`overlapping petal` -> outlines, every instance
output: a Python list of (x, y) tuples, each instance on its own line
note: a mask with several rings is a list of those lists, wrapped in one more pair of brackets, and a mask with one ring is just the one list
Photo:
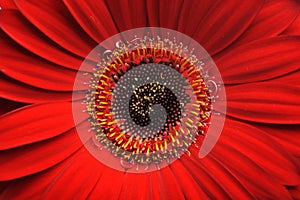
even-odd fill
[[(26, 103), (33, 103), (52, 102), (67, 101), (71, 101), (72, 99), (72, 92), (70, 91), (67, 92), (63, 91), (54, 91), (41, 89), (31, 86), (10, 78), (2, 74), (0, 74), (1, 79), (0, 80), (0, 95), (1, 97), (9, 100), (21, 102)], [(83, 93), (77, 93), (73, 96), (75, 101), (76, 100), (84, 98), (85, 94)]]
[(64, 2), (70, 12), (76, 20), (85, 31), (87, 33), (98, 43), (101, 43), (105, 39), (113, 35), (119, 33), (116, 27), (110, 12), (105, 2), (106, 1), (101, 0), (96, 3), (95, 1), (89, 0), (81, 2), (70, 0), (65, 0)]
[(228, 95), (227, 98), (228, 105), (227, 106), (227, 114), (238, 119), (264, 123), (277, 124), (300, 124), (300, 102), (295, 100), (299, 98), (300, 85), (296, 85), (280, 83), (272, 83), (264, 82), (262, 83), (256, 83), (246, 84), (234, 86), (228, 86), (226, 89)]
[[(212, 152), (208, 157), (212, 156), (212, 159), (219, 163), (230, 170), (229, 173), (233, 174), (247, 189), (253, 196), (262, 198), (292, 199), (285, 185), (294, 186), (298, 185), (300, 180), (298, 175), (300, 169), (291, 153), (284, 147), (265, 132), (255, 127), (248, 124), (229, 119), (227, 118), (223, 132), (219, 141)], [(191, 157), (199, 165), (204, 165), (209, 172), (209, 165), (206, 165), (204, 161), (208, 159), (208, 158), (201, 160)], [(258, 178), (261, 181), (257, 181)]]
[(266, 38), (273, 37), (281, 33), (294, 21), (300, 10), (300, 6), (297, 1), (293, 0), (267, 0), (264, 5), (247, 30), (234, 44), (233, 46), (237, 46), (243, 44), (256, 40), (258, 40)]
[(299, 36), (300, 34), (300, 13), (299, 13), (295, 20), (293, 22), (283, 33), (283, 35), (295, 35)]
[(12, 41), (8, 40), (4, 41), (0, 41), (1, 45), (5, 50), (0, 52), (0, 57), (1, 61), (0, 68), (2, 72), (11, 77), (19, 81), (23, 82), (32, 86), (44, 89), (52, 90), (57, 91), (72, 91), (74, 82), (76, 75), (76, 71), (62, 67), (53, 63), (47, 61), (29, 52)]
[(300, 56), (300, 37), (295, 37), (288, 36), (284, 37), (278, 37), (259, 40), (239, 47), (228, 52), (228, 53), (216, 58), (216, 63), (220, 70), (225, 84), (236, 84), (256, 82), (270, 79), (291, 73), (299, 69)]
[(85, 58), (92, 48), (97, 45), (91, 38), (84, 33), (81, 28), (71, 16), (62, 2), (57, 0), (51, 1), (32, 1), (16, 0), (15, 2), (20, 12), (34, 25), (42, 32), (58, 44), (58, 45), (83, 58)]
[(203, 18), (197, 29), (192, 37), (198, 41), (211, 55), (213, 55), (219, 52), (228, 46), (238, 38), (248, 27), (254, 19), (257, 14), (263, 5), (263, 1), (259, 0), (248, 1), (242, 3), (239, 1), (231, 0), (225, 1), (214, 1), (214, 4), (208, 9), (206, 14)]
[[(93, 157), (83, 148), (79, 153), (78, 157), (74, 158), (70, 163), (70, 164), (62, 168), (56, 176), (52, 178), (50, 183), (47, 187), (47, 189), (43, 191), (43, 198), (50, 200), (57, 197), (57, 194), (61, 194), (60, 197), (65, 199), (72, 198), (77, 193), (76, 198), (81, 199), (86, 199), (94, 187), (97, 182), (99, 178), (103, 173), (105, 166), (100, 163)], [(67, 184), (65, 183), (72, 179), (72, 184)], [(104, 197), (98, 193), (98, 197)], [(84, 184), (82, 181), (84, 176)], [(76, 176), (74, 175), (76, 172)]]
[(0, 122), (2, 125), (0, 129), (1, 134), (0, 137), (1, 142), (0, 146), (0, 150), (10, 149), (15, 147), (40, 141), (54, 137), (67, 131), (73, 128), (74, 124), (71, 111), (72, 107), (71, 103), (50, 103), (46, 104), (40, 104), (29, 106), (23, 108), (7, 114), (0, 117)]
[[(298, 175), (299, 169), (295, 162), (293, 156), (287, 151), (278, 143), (268, 136), (262, 131), (257, 128), (244, 123), (231, 120), (227, 121), (228, 126), (224, 127), (224, 133), (222, 137), (220, 142), (228, 147), (222, 148), (221, 144), (218, 148), (216, 145), (216, 150), (225, 151), (229, 150), (225, 157), (231, 158), (237, 162), (242, 162), (242, 160), (237, 159), (237, 154), (242, 154), (252, 160), (253, 166), (249, 167), (252, 168), (256, 165), (260, 167), (265, 170), (268, 176), (276, 179), (280, 181), (282, 185), (298, 185), (300, 180)], [(228, 161), (231, 159), (226, 159), (219, 154), (216, 154), (222, 163), (228, 166), (233, 165), (229, 168), (234, 168), (235, 163), (230, 164)], [(239, 151), (234, 152), (232, 149), (238, 149)], [(240, 170), (246, 170), (244, 168)], [(228, 152), (233, 151), (230, 153)]]
[(31, 24), (21, 15), (19, 11), (11, 10), (2, 10), (0, 13), (0, 26), (2, 30), (6, 33), (13, 39), (22, 46), (43, 58), (55, 63), (71, 69), (77, 69), (80, 67), (82, 60), (78, 57), (67, 52), (52, 41), (48, 38), (41, 32)]
[[(123, 32), (123, 31), (135, 28), (141, 27), (145, 27), (147, 22), (147, 15), (145, 14), (146, 6), (145, 1), (135, 0), (112, 0), (106, 2), (111, 15), (119, 32)], [(122, 7), (122, 9), (118, 8)], [(130, 12), (127, 11), (130, 10)]]
[[(300, 157), (300, 133), (299, 135), (300, 129), (300, 125), (277, 125), (279, 124), (270, 125), (255, 123), (254, 126), (264, 131), (265, 132), (272, 138), (277, 142), (284, 148), (292, 154), (298, 158)], [(299, 165), (300, 167), (300, 163), (299, 161)]]
[(75, 127), (64, 134), (52, 139), (36, 143), (29, 145), (16, 148), (10, 150), (2, 151), (0, 159), (0, 168), (2, 169), (0, 173), (0, 180), (10, 180), (18, 178), (37, 173), (46, 169), (62, 161), (72, 154), (82, 146), (82, 141), (78, 138)]
[(7, 186), (0, 195), (0, 199), (32, 199), (38, 197), (45, 197), (45, 194), (47, 194), (48, 188), (53, 184), (51, 184), (59, 174), (63, 173), (65, 169), (69, 167), (76, 160), (80, 157), (83, 151), (79, 150), (73, 154), (66, 159), (52, 167), (39, 173), (29, 176), (21, 178), (16, 181), (10, 181), (6, 183)]

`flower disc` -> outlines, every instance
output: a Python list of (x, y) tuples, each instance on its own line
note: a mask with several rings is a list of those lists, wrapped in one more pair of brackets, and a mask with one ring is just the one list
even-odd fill
[[(78, 130), (78, 134), (88, 150), (101, 162), (115, 169), (135, 173), (142, 173), (160, 169), (168, 165), (185, 154), (190, 155), (189, 149), (191, 145), (196, 145), (198, 136), (206, 136), (198, 156), (204, 157), (212, 148), (216, 142), (223, 126), (224, 117), (220, 116), (219, 112), (225, 113), (225, 94), (221, 78), (215, 65), (205, 50), (192, 39), (180, 33), (170, 30), (158, 28), (143, 28), (127, 31), (106, 40), (94, 49), (82, 64), (81, 71), (78, 75), (74, 87), (74, 92), (81, 83), (89, 86), (85, 100), (82, 105), (73, 103), (73, 111), (75, 122), (79, 123), (80, 118), (78, 112), (87, 111), (91, 125), (91, 130)], [(90, 66), (90, 60), (97, 60), (97, 66)], [(214, 110), (215, 104), (219, 111)]]

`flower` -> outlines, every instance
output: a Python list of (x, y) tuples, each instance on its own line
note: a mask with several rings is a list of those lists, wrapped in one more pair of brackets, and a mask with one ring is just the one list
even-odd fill
[[(242, 199), (250, 198), (300, 199), (299, 143), (300, 115), (299, 97), (300, 31), (299, 2), (292, 0), (275, 0), (269, 1), (255, 0), (242, 3), (236, 0), (224, 1), (104, 1), (32, 1), (0, 1), (1, 51), (1, 98), (2, 107), (0, 143), (0, 199), (74, 198), (133, 199), (201, 199), (211, 198), (222, 199), (229, 198)], [(93, 157), (83, 145), (77, 134), (77, 129), (89, 130), (90, 123), (84, 123), (76, 128), (73, 121), (71, 101), (84, 99), (84, 92), (78, 92), (72, 97), (73, 85), (77, 72), (88, 53), (99, 43), (115, 34), (138, 27), (161, 27), (176, 30), (190, 36), (202, 45), (209, 53), (218, 67), (224, 81), (227, 97), (227, 114), (223, 130), (218, 143), (205, 158), (198, 158), (198, 149), (192, 145), (190, 150), (191, 156), (185, 155), (168, 166), (160, 170), (137, 174), (122, 172), (106, 166)]]

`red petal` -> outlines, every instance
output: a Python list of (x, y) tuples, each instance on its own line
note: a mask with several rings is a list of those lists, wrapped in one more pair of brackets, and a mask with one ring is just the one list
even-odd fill
[(0, 141), (5, 141), (0, 144), (0, 150), (8, 149), (26, 144), (32, 143), (54, 137), (65, 132), (70, 129), (74, 127), (74, 124), (72, 114), (72, 103), (53, 103), (51, 104), (41, 104), (37, 105), (27, 106), (5, 115), (0, 117), (0, 122), (2, 125), (0, 129), (1, 134), (0, 137)]
[[(149, 174), (127, 174), (126, 173), (125, 178), (123, 174), (123, 180), (122, 189), (118, 196), (119, 196), (118, 199), (123, 199), (121, 200), (130, 199), (149, 199), (150, 197), (150, 183)], [(107, 178), (105, 182), (110, 181)], [(119, 187), (118, 190), (116, 191), (119, 191)]]
[(146, 13), (148, 18), (147, 19), (148, 22), (150, 27), (160, 27), (160, 15), (159, 11), (160, 3), (162, 1), (156, 0), (146, 0)]
[(41, 88), (45, 89), (63, 91), (72, 91), (74, 82), (76, 75), (76, 71), (64, 68), (58, 65), (49, 62), (38, 57), (33, 54), (29, 53), (24, 49), (18, 45), (9, 40), (4, 41), (0, 41), (0, 45), (6, 50), (0, 52), (1, 65), (0, 67), (2, 72), (11, 77), (18, 80), (30, 85)]
[(285, 35), (295, 35), (299, 36), (300, 34), (300, 15), (299, 13), (297, 17), (293, 22), (283, 33)]
[(277, 142), (280, 144), (287, 150), (294, 155), (298, 157), (300, 157), (300, 126), (298, 125), (271, 125), (261, 124), (255, 123), (254, 126), (264, 131), (265, 132)]
[[(181, 159), (187, 169), (196, 180), (200, 186), (206, 192), (204, 193), (210, 194), (210, 198), (217, 199), (229, 199), (235, 196), (229, 192), (231, 191), (226, 189), (226, 185), (227, 186), (231, 188), (234, 188), (230, 186), (231, 184), (238, 185), (236, 182), (235, 178), (232, 178), (231, 183), (228, 184), (227, 180), (219, 177), (210, 171), (210, 168), (205, 168), (207, 167), (203, 165), (199, 159), (198, 155), (198, 151), (197, 150), (196, 154), (189, 157), (185, 156), (182, 156)], [(228, 173), (226, 170), (224, 172)]]
[(215, 1), (216, 3), (210, 8), (208, 13), (202, 20), (197, 29), (193, 38), (197, 40), (209, 53), (213, 55), (225, 48), (233, 42), (246, 30), (257, 14), (261, 8), (263, 4), (263, 0), (256, 0), (244, 2), (242, 3), (238, 0), (232, 0), (225, 3), (222, 1)]
[[(175, 0), (171, 2), (165, 1), (159, 1), (159, 8), (155, 8), (159, 10), (159, 15), (160, 27), (168, 28), (170, 29), (177, 30), (180, 17), (184, 14), (181, 13), (181, 10), (184, 10), (184, 6), (183, 8), (184, 2), (185, 1)], [(189, 4), (190, 8), (192, 8), (191, 2), (190, 1), (187, 3), (184, 3), (187, 4)]]
[[(230, 182), (226, 183), (224, 177), (211, 170), (220, 164), (226, 169), (220, 170), (224, 174), (225, 171), (237, 179), (240, 184), (244, 186), (249, 192), (249, 197), (267, 199), (271, 198), (282, 199), (290, 199), (290, 196), (283, 184), (298, 184), (300, 178), (297, 174), (298, 170), (290, 154), (282, 148), (271, 138), (263, 132), (251, 126), (242, 123), (227, 119), (220, 139), (210, 154), (205, 159), (198, 159), (199, 150), (193, 147), (190, 149), (192, 162), (187, 160), (183, 160), (187, 166), (191, 166), (192, 163), (196, 163), (195, 169), (190, 168), (190, 171), (197, 171), (196, 169), (207, 171), (212, 178), (217, 182), (216, 184), (224, 188), (227, 193), (230, 194), (233, 199), (240, 196), (232, 189), (236, 186), (229, 186), (236, 179), (232, 179)], [(201, 180), (201, 174), (195, 173), (195, 177), (199, 176), (199, 180)], [(211, 194), (215, 196), (215, 194), (212, 190)], [(201, 187), (206, 188), (206, 184)], [(184, 155), (182, 159), (186, 158)]]
[[(162, 186), (163, 180), (162, 176), (160, 172), (158, 172), (150, 175), (150, 183), (151, 187), (150, 192), (150, 199), (167, 199), (169, 194), (169, 193), (165, 191), (174, 191), (172, 194), (176, 194), (177, 188), (177, 180), (173, 181), (167, 181), (168, 185), (166, 185)], [(178, 193), (177, 197), (179, 197), (183, 195), (181, 191), (180, 193)], [(170, 190), (171, 189), (162, 190), (162, 188), (173, 188)], [(176, 191), (172, 185), (174, 182), (176, 186), (175, 185)]]
[[(81, 26), (97, 43), (101, 43), (104, 40), (113, 35), (118, 33), (111, 15), (106, 5), (106, 2), (102, 1), (98, 1), (96, 2), (92, 0), (78, 1), (64, 0), (65, 5), (76, 20)], [(119, 4), (118, 8), (121, 8)]]
[[(46, 90), (39, 89), (25, 84), (9, 78), (1, 74), (0, 75), (1, 79), (0, 80), (0, 97), (19, 102), (30, 103), (49, 102), (70, 101), (72, 100), (72, 92), (57, 92)], [(74, 97), (73, 95), (74, 100), (84, 98), (84, 93), (76, 93)]]
[(203, 188), (198, 184), (196, 180), (189, 171), (185, 168), (184, 163), (179, 160), (174, 162), (170, 165), (170, 168), (177, 180), (180, 186), (185, 197), (185, 199), (210, 199), (209, 194), (206, 194)]
[(96, 46), (96, 43), (90, 39), (78, 25), (71, 15), (67, 12), (68, 10), (61, 1), (43, 1), (39, 0), (34, 2), (22, 0), (15, 0), (16, 4), (19, 9), (24, 16), (34, 25), (42, 32), (59, 45), (68, 50), (84, 58), (85, 58), (92, 48)]
[(117, 27), (120, 32), (131, 29), (141, 27), (145, 27), (147, 22), (147, 15), (145, 14), (146, 6), (145, 2), (144, 1), (136, 0), (111, 0), (106, 2), (111, 15), (112, 16)]
[(160, 171), (154, 172), (156, 173), (151, 174), (152, 178), (151, 181), (152, 185), (156, 185), (156, 187), (153, 187), (153, 192), (159, 194), (159, 198), (157, 196), (157, 199), (167, 199), (167, 198), (174, 199), (184, 199), (186, 195), (183, 192), (182, 186), (177, 178), (177, 175), (172, 171), (170, 167), (166, 167)]
[(51, 139), (41, 142), (1, 152), (0, 161), (0, 168), (2, 169), (0, 173), (0, 180), (9, 180), (14, 179), (39, 172), (44, 170), (60, 162), (65, 159), (77, 150), (82, 146), (82, 142), (77, 135), (75, 128), (66, 133), (55, 138)]
[(300, 57), (300, 37), (277, 37), (275, 38), (267, 39), (258, 41), (241, 46), (233, 50), (229, 51), (221, 57), (215, 59), (216, 64), (219, 68), (222, 75), (223, 81), (227, 84), (233, 84), (254, 82), (271, 79), (272, 78), (287, 74), (298, 69), (299, 69)]
[[(240, 180), (231, 173), (230, 169), (227, 169), (219, 163), (214, 160), (210, 158), (205, 158), (201, 160), (201, 164), (202, 166), (207, 168), (207, 170), (211, 175), (215, 177), (214, 179), (223, 189), (229, 195), (231, 199), (239, 198), (244, 199), (250, 199), (253, 197), (252, 196), (247, 189), (240, 181)], [(217, 195), (213, 193), (211, 198), (212, 198)], [(207, 183), (202, 183), (205, 184)]]
[[(270, 137), (262, 131), (250, 125), (240, 122), (232, 120), (227, 120), (224, 129), (223, 133), (219, 142), (220, 144), (224, 144), (225, 146), (220, 145), (218, 152), (222, 152), (226, 151), (230, 146), (233, 149), (237, 149), (238, 151), (234, 153), (232, 152), (225, 153), (223, 156), (219, 155), (215, 152), (221, 161), (228, 164), (237, 165), (232, 163), (232, 158), (238, 163), (237, 154), (242, 154), (250, 159), (257, 165), (263, 169), (267, 175), (276, 179), (280, 181), (282, 185), (296, 185), (300, 182), (299, 170), (295, 163), (292, 155), (278, 144)], [(240, 167), (239, 171), (242, 175), (244, 173), (240, 170), (245, 170), (240, 166), (243, 164), (236, 164)], [(216, 145), (216, 150), (218, 149), (218, 145)], [(252, 178), (256, 178), (249, 176)]]
[[(204, 160), (200, 160), (196, 155), (198, 155), (198, 152), (195, 152), (195, 155), (191, 157), (194, 163), (194, 167), (195, 167), (194, 171), (196, 171), (196, 168), (200, 169), (206, 172), (210, 176), (209, 180), (214, 181), (213, 185), (209, 186), (209, 184), (203, 180), (199, 174), (195, 173), (194, 176), (201, 180), (201, 188), (207, 188), (206, 193), (210, 193), (211, 198), (216, 199), (233, 199), (243, 197), (243, 199), (249, 199), (254, 198), (253, 195), (244, 184), (242, 180), (234, 174), (232, 173), (231, 169), (226, 167), (222, 163), (215, 159), (210, 155)], [(190, 163), (187, 165), (192, 165), (190, 161), (186, 161)]]
[(299, 3), (293, 0), (268, 0), (265, 4), (261, 10), (247, 30), (238, 40), (234, 45), (244, 44), (251, 41), (270, 37), (275, 36), (279, 34), (283, 31), (293, 22), (295, 18), (298, 14), (299, 8)]
[(15, 1), (9, 0), (0, 0), (0, 8), (3, 9), (12, 9), (16, 10), (17, 8), (14, 2)]
[(152, 184), (152, 192), (150, 189), (149, 198), (151, 194), (151, 192), (156, 193), (157, 196), (153, 196), (154, 198), (159, 199), (169, 199), (167, 198), (174, 199), (183, 199), (189, 194), (184, 194), (184, 189), (183, 191), (182, 186), (176, 174), (168, 167), (167, 167), (162, 170), (155, 172), (151, 174), (150, 184)]
[(299, 98), (299, 85), (293, 85), (285, 84), (280, 82), (276, 82), (276, 84), (267, 82), (265, 83), (257, 83), (247, 84), (236, 86), (227, 86), (226, 89), (228, 106), (227, 109), (227, 115), (235, 117), (239, 119), (260, 122), (278, 124), (296, 124), (300, 123), (300, 104), (298, 100)]
[[(179, 15), (178, 26), (178, 31), (179, 31), (190, 36), (193, 36), (197, 30), (199, 25), (202, 21), (203, 19), (208, 13), (213, 5), (214, 5), (214, 1), (206, 0), (197, 0), (199, 1), (193, 0), (195, 1), (178, 1), (183, 3), (182, 4), (179, 9), (178, 11)], [(166, 14), (164, 18), (167, 21), (169, 18)]]
[(18, 43), (27, 49), (40, 56), (46, 59), (55, 63), (71, 69), (77, 69), (80, 67), (82, 60), (77, 57), (67, 53), (67, 52), (50, 40), (28, 22), (18, 11), (8, 10), (2, 10), (0, 13), (0, 25), (3, 31), (5, 32)]
[(180, 31), (181, 32), (190, 36), (193, 36), (199, 24), (203, 18), (209, 10), (213, 2), (208, 0), (188, 1), (175, 0), (171, 2), (167, 1), (152, 0), (150, 1), (146, 1), (146, 5), (148, 18), (148, 26), (153, 27), (161, 27)]
[[(73, 198), (76, 193), (76, 199), (86, 199), (89, 194), (94, 187), (103, 171), (106, 167), (93, 157), (84, 149), (83, 149), (80, 155), (69, 165), (63, 168), (60, 173), (58, 173), (55, 177), (51, 179), (51, 183), (44, 192), (43, 199), (49, 199), (49, 200), (57, 198), (59, 193), (59, 198), (66, 199)], [(102, 185), (106, 185), (106, 182), (102, 182)], [(114, 182), (114, 179), (110, 179), (110, 181)], [(70, 180), (72, 180), (72, 184), (69, 184)], [(99, 191), (97, 191), (99, 196)], [(101, 198), (103, 197), (101, 194)]]
[[(25, 177), (6, 183), (7, 186), (3, 193), (0, 193), (0, 199), (35, 199), (39, 198), (39, 199), (43, 198), (43, 195), (51, 185), (51, 182), (59, 175), (63, 173), (66, 168), (67, 168), (80, 158), (83, 153), (84, 147), (83, 146), (81, 152), (80, 150), (76, 152), (58, 164), (40, 173)], [(71, 183), (67, 185), (72, 185)]]
[[(181, 190), (178, 188), (178, 184), (172, 173), (166, 173), (156, 172), (149, 174), (132, 174), (124, 173), (108, 168), (103, 174), (89, 197), (89, 198), (93, 199), (102, 194), (101, 197), (104, 199), (158, 199), (171, 198), (173, 197), (179, 199), (183, 198)], [(165, 180), (165, 177), (168, 177), (168, 181)]]
[(125, 181), (125, 184), (129, 184), (126, 181), (127, 174), (123, 172), (117, 171), (111, 168), (105, 167), (102, 171), (102, 173), (97, 182), (94, 186), (88, 197), (90, 199), (96, 199), (100, 196), (98, 195), (101, 194), (101, 198), (106, 199), (118, 199), (120, 196), (120, 191)]
[(298, 70), (292, 73), (286, 74), (288, 75), (281, 76), (277, 78), (267, 81), (269, 82), (276, 83), (281, 82), (286, 84), (295, 85), (299, 85), (300, 71), (300, 70)]
[[(156, 172), (149, 174), (128, 174), (123, 172), (117, 171), (113, 169), (107, 168), (103, 173), (98, 182), (91, 193), (90, 192), (89, 198), (93, 199), (99, 197), (99, 194), (101, 194), (101, 198), (106, 199), (153, 199), (174, 198), (178, 199), (184, 198), (177, 181), (176, 177), (171, 173), (170, 169), (165, 169), (161, 172)], [(168, 177), (168, 180), (165, 178)]]
[[(237, 177), (237, 178), (241, 183), (249, 192), (251, 195), (247, 198), (256, 199), (274, 199), (272, 198), (279, 199), (291, 199), (290, 195), (286, 189), (276, 178), (268, 176), (265, 171), (255, 165), (255, 163), (241, 154), (239, 153), (233, 153), (239, 151), (230, 147), (228, 148), (224, 147), (225, 151), (222, 151), (222, 154), (218, 153), (218, 158), (214, 158), (214, 162), (221, 164), (224, 167), (231, 172), (233, 176)], [(228, 160), (224, 158), (223, 154), (228, 154), (235, 155), (235, 157)], [(240, 197), (235, 194), (233, 198)], [(259, 184), (258, 180), (259, 178)]]

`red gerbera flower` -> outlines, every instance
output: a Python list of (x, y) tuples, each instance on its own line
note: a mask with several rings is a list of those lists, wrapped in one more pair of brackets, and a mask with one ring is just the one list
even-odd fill
[[(236, 0), (220, 1), (105, 1), (34, 1), (16, 0), (14, 1), (0, 1), (1, 49), (0, 53), (1, 79), (1, 88), (0, 181), (0, 199), (79, 198), (102, 199), (247, 199), (259, 198), (264, 199), (300, 199), (300, 171), (299, 167), (300, 145), (299, 131), (300, 127), (299, 83), (300, 47), (300, 3), (295, 0), (257, 0), (242, 2)], [(100, 43), (118, 33), (139, 27), (162, 27), (178, 31), (191, 37), (204, 47), (211, 56), (219, 70), (225, 85), (227, 100), (227, 109), (225, 123), (219, 140), (211, 152), (204, 158), (198, 158), (199, 150), (196, 145), (200, 144), (205, 135), (198, 134), (196, 143), (189, 146), (178, 159), (163, 168), (146, 173), (133, 173), (116, 170), (99, 161), (88, 151), (76, 132), (87, 131), (91, 128), (85, 114), (75, 116), (85, 123), (74, 124), (73, 117), (72, 102), (84, 102), (87, 88), (83, 85), (73, 88), (78, 71), (87, 55)], [(98, 92), (93, 102), (99, 107), (95, 112), (99, 117), (95, 118), (99, 123), (106, 122), (101, 127), (114, 146), (135, 154), (148, 154), (159, 149), (163, 150), (164, 141), (172, 142), (173, 136), (170, 131), (166, 134), (162, 131), (158, 137), (140, 148), (136, 142), (125, 137), (118, 131), (115, 137), (110, 131), (116, 128), (110, 125), (114, 122), (106, 109), (106, 102), (114, 101), (109, 91), (128, 70), (141, 63), (167, 64), (184, 75), (185, 70), (179, 67), (186, 65), (184, 58), (175, 53), (161, 51), (159, 56), (150, 48), (146, 49), (144, 54), (137, 50), (141, 57), (136, 58), (134, 54), (120, 56), (121, 62), (114, 74), (106, 70), (104, 74), (112, 77), (107, 89), (105, 83), (97, 82), (96, 86)], [(146, 91), (149, 100), (153, 90), (157, 90), (161, 96), (149, 103), (154, 104), (167, 101), (177, 105), (170, 91), (161, 84), (143, 86), (139, 95)], [(140, 110), (135, 106), (142, 103), (138, 97), (132, 97), (132, 115), (139, 123), (147, 123), (147, 119), (135, 114), (148, 112), (147, 108)], [(173, 126), (180, 128), (176, 120), (178, 107), (172, 107), (168, 127)], [(207, 98), (211, 93), (200, 90), (201, 94), (197, 98)], [(113, 150), (109, 151), (122, 159), (126, 159)], [(198, 81), (206, 88), (205, 82), (199, 77)], [(100, 94), (108, 93), (103, 101)], [(188, 78), (191, 71), (187, 71), (184, 77)], [(91, 60), (91, 67), (98, 64)], [(210, 110), (208, 105), (200, 108)], [(151, 157), (152, 161), (156, 162), (156, 157)], [(148, 162), (135, 160), (142, 164)], [(166, 99), (166, 94), (171, 97)]]

